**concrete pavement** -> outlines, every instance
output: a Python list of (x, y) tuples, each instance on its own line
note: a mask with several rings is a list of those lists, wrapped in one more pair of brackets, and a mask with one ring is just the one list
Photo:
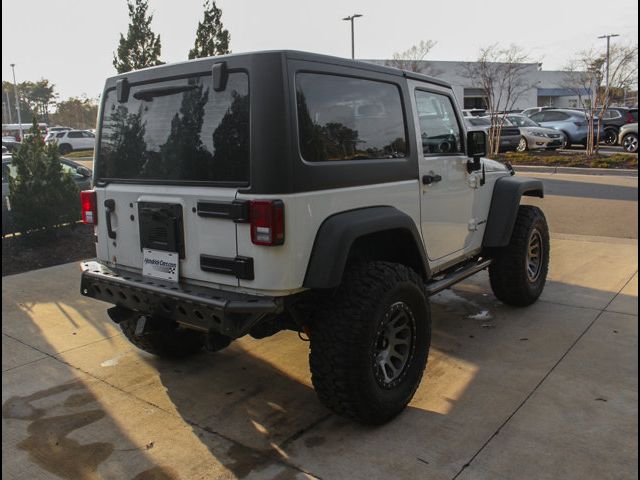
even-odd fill
[(4, 278), (2, 315), (3, 421), (3, 474), (12, 479), (74, 478), (178, 479), (240, 478), (407, 479), (606, 479), (635, 478), (637, 471), (637, 364), (637, 241), (555, 234), (552, 241), (552, 264), (549, 283), (540, 301), (527, 309), (506, 308), (491, 295), (485, 273), (433, 298), (434, 339), (425, 377), (408, 410), (386, 426), (368, 429), (330, 414), (314, 397), (307, 363), (308, 345), (288, 331), (264, 340), (242, 339), (223, 352), (202, 354), (180, 363), (159, 360), (131, 347), (105, 315), (107, 305), (78, 295), (79, 265), (70, 264)]
[(551, 231), (555, 233), (627, 238), (638, 238), (638, 178), (605, 176), (590, 176), (570, 174), (556, 174), (527, 172), (520, 175), (542, 179), (545, 189), (545, 198), (525, 197), (523, 203), (538, 205), (543, 209), (548, 220)]

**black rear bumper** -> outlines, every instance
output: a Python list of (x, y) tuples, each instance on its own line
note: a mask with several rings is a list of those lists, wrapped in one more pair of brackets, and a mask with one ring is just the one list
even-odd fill
[(81, 294), (135, 311), (173, 320), (186, 327), (208, 332), (213, 331), (234, 338), (245, 335), (260, 319), (267, 315), (281, 313), (283, 309), (282, 297), (266, 297), (245, 294), (184, 284), (175, 284), (145, 277), (139, 274), (111, 269), (92, 259), (82, 263)]

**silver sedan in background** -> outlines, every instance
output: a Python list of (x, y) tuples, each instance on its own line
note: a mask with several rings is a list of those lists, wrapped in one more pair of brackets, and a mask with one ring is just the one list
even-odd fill
[(558, 130), (544, 127), (541, 126), (527, 116), (520, 114), (509, 114), (505, 117), (510, 123), (519, 127), (521, 133), (521, 137), (517, 149), (519, 153), (527, 150), (540, 149), (555, 149), (563, 147), (566, 142), (564, 134)]

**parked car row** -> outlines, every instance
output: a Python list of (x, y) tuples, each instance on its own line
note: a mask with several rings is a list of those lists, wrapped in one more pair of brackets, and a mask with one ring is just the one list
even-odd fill
[[(523, 110), (522, 114), (529, 117), (535, 121), (542, 124), (543, 122), (554, 123), (553, 128), (557, 128), (563, 131), (569, 136), (571, 144), (586, 143), (586, 137), (582, 136), (582, 125), (577, 125), (580, 135), (567, 123), (579, 118), (578, 123), (583, 123), (584, 113), (581, 109), (563, 109), (551, 107), (536, 107)], [(638, 108), (616, 107), (610, 107), (605, 110), (602, 117), (602, 123), (599, 127), (601, 142), (610, 145), (622, 145), (620, 133), (622, 126), (638, 122)]]

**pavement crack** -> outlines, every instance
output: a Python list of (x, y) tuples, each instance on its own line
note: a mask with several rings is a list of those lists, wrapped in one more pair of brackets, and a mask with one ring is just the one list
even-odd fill
[(472, 456), (450, 480), (456, 480), (472, 463), (486, 447), (500, 432), (508, 423), (522, 408), (539, 388), (554, 371), (558, 366), (567, 356), (584, 336), (601, 317), (616, 298), (632, 280), (638, 271), (636, 270), (609, 302), (600, 310), (598, 315), (593, 319), (549, 370), (515, 409), (500, 425), (496, 430), (481, 446)]
[(288, 447), (292, 443), (300, 438), (305, 434), (312, 430), (319, 425), (334, 415), (330, 412), (329, 412), (307, 426), (299, 430), (289, 437), (282, 442), (281, 441), (280, 447), (284, 449)]

